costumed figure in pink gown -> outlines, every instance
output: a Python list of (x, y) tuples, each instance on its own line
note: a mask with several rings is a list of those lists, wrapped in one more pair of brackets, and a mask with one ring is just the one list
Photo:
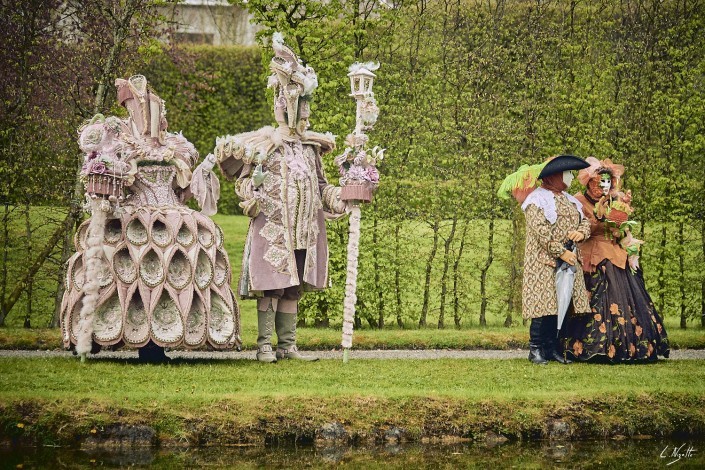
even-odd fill
[[(76, 253), (69, 259), (65, 293), (62, 301), (61, 322), (64, 345), (82, 356), (106, 348), (138, 348), (142, 359), (165, 362), (164, 347), (194, 349), (206, 346), (218, 350), (240, 348), (239, 308), (230, 286), (231, 271), (221, 229), (207, 216), (215, 214), (220, 189), (217, 177), (212, 172), (216, 157), (209, 155), (197, 168), (198, 152), (182, 135), (168, 132), (164, 102), (150, 89), (144, 76), (116, 80), (118, 102), (129, 111), (128, 119), (98, 115), (80, 129), (79, 146), (86, 154), (81, 176), (86, 184), (87, 208), (92, 216), (79, 227), (75, 237)], [(188, 208), (183, 201), (193, 196), (202, 208), (201, 213)]]

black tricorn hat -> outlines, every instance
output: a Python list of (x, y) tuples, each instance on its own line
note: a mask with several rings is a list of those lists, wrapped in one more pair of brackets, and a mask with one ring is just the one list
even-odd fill
[(547, 162), (537, 178), (540, 179), (553, 174), (560, 173), (571, 170), (578, 170), (586, 168), (590, 166), (586, 161), (579, 157), (572, 155), (560, 155)]

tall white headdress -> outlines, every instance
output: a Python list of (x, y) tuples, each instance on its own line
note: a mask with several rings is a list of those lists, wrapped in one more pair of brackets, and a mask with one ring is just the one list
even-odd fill
[[(318, 85), (317, 76), (312, 67), (304, 65), (292, 50), (283, 43), (283, 34), (276, 32), (272, 38), (272, 46), (275, 54), (269, 66), (273, 73), (268, 80), (268, 86), (275, 89), (275, 117), (278, 123), (294, 129), (301, 118), (307, 116), (301, 116), (300, 100), (309, 100)], [(308, 106), (305, 111), (308, 112)]]

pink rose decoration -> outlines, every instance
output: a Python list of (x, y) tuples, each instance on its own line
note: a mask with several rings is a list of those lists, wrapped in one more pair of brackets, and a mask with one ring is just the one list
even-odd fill
[(379, 174), (378, 170), (374, 167), (368, 167), (366, 172), (367, 174), (367, 178), (371, 183), (376, 184), (379, 182)]
[(361, 180), (367, 179), (367, 175), (364, 169), (358, 166), (354, 165), (349, 169), (349, 170), (347, 175), (348, 179)]
[(90, 169), (91, 173), (98, 174), (104, 174), (107, 170), (107, 169), (104, 163), (100, 161), (93, 161), (93, 162)]

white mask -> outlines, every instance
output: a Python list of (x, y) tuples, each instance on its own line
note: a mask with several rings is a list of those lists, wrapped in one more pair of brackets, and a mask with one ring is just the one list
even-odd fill
[(571, 171), (564, 171), (563, 174), (563, 179), (564, 185), (565, 183), (567, 187), (570, 187), (572, 182), (574, 178), (574, 176)]
[(603, 175), (600, 181), (600, 186), (604, 195), (608, 194), (611, 188), (611, 178), (607, 174)]

